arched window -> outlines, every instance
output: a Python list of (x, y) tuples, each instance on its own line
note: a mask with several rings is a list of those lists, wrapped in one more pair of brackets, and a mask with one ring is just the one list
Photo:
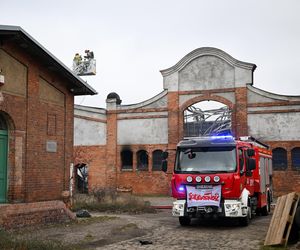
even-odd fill
[(163, 151), (161, 150), (155, 150), (154, 152), (153, 150), (152, 157), (152, 162), (153, 162), (152, 166), (152, 170), (155, 171), (160, 171), (161, 169), (162, 159), (163, 161), (162, 156)]
[(300, 147), (296, 147), (292, 149), (291, 153), (292, 163), (292, 167), (295, 168), (299, 169), (300, 171)]
[(222, 103), (210, 100), (212, 101), (202, 101), (194, 104), (188, 107), (184, 111), (184, 137), (193, 137), (215, 135), (224, 135), (231, 134), (231, 116), (232, 112), (230, 108)]
[(145, 150), (141, 150), (137, 152), (137, 170), (148, 170), (148, 155), (146, 151)]
[(127, 169), (132, 169), (133, 165), (133, 152), (130, 150), (126, 149), (121, 152), (121, 164), (122, 170)]
[(287, 169), (287, 151), (285, 149), (281, 148), (276, 148), (272, 150), (273, 154), (273, 169), (276, 170), (283, 170)]

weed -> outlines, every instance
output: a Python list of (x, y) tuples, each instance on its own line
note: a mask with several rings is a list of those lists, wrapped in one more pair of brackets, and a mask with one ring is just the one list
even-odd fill
[(142, 198), (134, 196), (131, 194), (120, 194), (114, 189), (94, 189), (90, 195), (76, 195), (73, 204), (73, 210), (77, 211), (81, 209), (86, 209), (90, 211), (107, 212), (115, 212), (120, 213), (124, 212), (131, 213), (154, 213), (155, 209), (151, 207), (149, 202), (145, 202)]
[(16, 237), (12, 234), (8, 232), (1, 230), (0, 231), (0, 249), (7, 250), (41, 250), (39, 249), (48, 250), (68, 250), (75, 249), (74, 247), (70, 246), (63, 245), (62, 243), (54, 241), (43, 241), (35, 239), (20, 239)]

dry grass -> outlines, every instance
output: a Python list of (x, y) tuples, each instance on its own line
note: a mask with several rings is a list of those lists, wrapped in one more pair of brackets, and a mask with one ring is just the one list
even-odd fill
[(14, 234), (0, 229), (0, 249), (3, 250), (42, 250), (40, 249), (47, 250), (73, 250), (77, 249), (73, 246), (66, 246), (59, 242), (49, 241), (43, 241), (35, 239), (23, 239), (17, 238)]
[(88, 195), (84, 194), (76, 194), (74, 198), (73, 205), (73, 210), (77, 211), (81, 209), (86, 209), (90, 211), (106, 212), (123, 213), (123, 212), (130, 213), (155, 213), (155, 209), (151, 207), (149, 202), (146, 202), (140, 197), (133, 196), (132, 194), (126, 193), (125, 194), (116, 192), (114, 189), (95, 189), (92, 193)]

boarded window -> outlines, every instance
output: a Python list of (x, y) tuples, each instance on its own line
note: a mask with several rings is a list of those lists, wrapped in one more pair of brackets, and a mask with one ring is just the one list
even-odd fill
[(148, 155), (146, 151), (145, 150), (141, 150), (137, 152), (137, 169), (140, 170), (148, 170)]
[(291, 152), (292, 162), (292, 167), (295, 168), (300, 169), (300, 147), (295, 147), (297, 148), (293, 148)]
[(56, 115), (54, 114), (48, 114), (47, 121), (47, 134), (50, 135), (56, 135)]
[(133, 152), (130, 150), (123, 150), (121, 153), (122, 170), (125, 169), (132, 169), (133, 167)]
[(285, 149), (281, 148), (276, 148), (272, 150), (273, 154), (273, 170), (283, 170), (287, 169), (287, 151)]
[(152, 168), (153, 171), (161, 171), (162, 159), (163, 161), (162, 156), (163, 151), (161, 150), (157, 150), (153, 151), (152, 155), (152, 159), (153, 163)]

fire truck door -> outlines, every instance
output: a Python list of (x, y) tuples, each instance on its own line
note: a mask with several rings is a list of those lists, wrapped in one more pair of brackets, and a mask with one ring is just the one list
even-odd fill
[[(243, 176), (241, 173), (241, 183), (243, 184), (243, 188), (245, 188), (252, 194), (254, 191), (254, 181), (253, 174), (250, 172), (248, 172), (246, 167), (247, 155), (246, 149), (242, 148), (240, 148), (239, 151), (239, 161), (240, 163), (243, 162)], [(240, 159), (242, 158), (243, 160)], [(242, 169), (241, 167), (240, 169)]]

